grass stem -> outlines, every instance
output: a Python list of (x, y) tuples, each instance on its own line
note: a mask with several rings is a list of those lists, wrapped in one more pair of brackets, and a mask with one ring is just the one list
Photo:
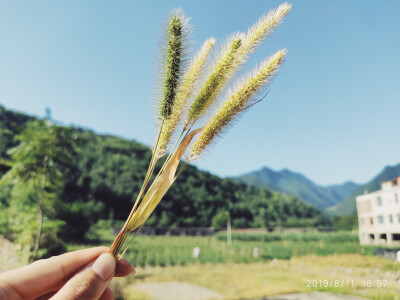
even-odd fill
[(151, 160), (145, 177), (144, 182), (140, 191), (133, 207), (123, 227), (118, 235), (112, 244), (109, 250), (115, 257), (119, 254), (119, 252), (126, 240), (126, 233), (128, 236), (130, 232), (128, 229), (128, 225), (139, 205), (140, 201), (142, 198), (150, 180), (153, 174), (155, 166), (158, 160), (157, 151), (161, 133), (163, 129), (164, 123), (164, 119), (161, 125), (157, 139), (156, 145), (152, 152)]

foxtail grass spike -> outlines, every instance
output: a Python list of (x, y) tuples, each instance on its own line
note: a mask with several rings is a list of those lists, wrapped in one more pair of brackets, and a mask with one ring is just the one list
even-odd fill
[(162, 97), (160, 105), (160, 114), (163, 120), (168, 119), (171, 115), (181, 73), (183, 55), (185, 51), (185, 33), (187, 22), (187, 20), (184, 16), (181, 10), (176, 10), (173, 14), (168, 23), (168, 28), (166, 34), (165, 64), (164, 68), (162, 88)]
[(158, 151), (162, 153), (165, 151), (178, 124), (181, 120), (182, 115), (187, 104), (188, 100), (192, 95), (194, 87), (200, 76), (204, 68), (206, 61), (210, 54), (216, 42), (215, 38), (210, 38), (204, 42), (201, 48), (190, 63), (186, 73), (185, 74), (182, 79), (182, 83), (179, 88), (176, 97), (171, 115), (169, 119), (165, 121), (162, 131), (160, 136), (159, 147)]
[(195, 100), (189, 112), (188, 123), (194, 123), (208, 108), (213, 102), (224, 85), (230, 79), (243, 63), (245, 63), (248, 57), (267, 36), (272, 33), (273, 29), (280, 25), (283, 19), (289, 12), (292, 6), (285, 2), (276, 9), (271, 11), (259, 19), (248, 31), (244, 38), (243, 35), (240, 40), (234, 40), (230, 49), (223, 55), (210, 76), (201, 90), (198, 96)]
[(244, 40), (239, 54), (243, 56), (243, 60), (257, 48), (272, 32), (275, 28), (281, 24), (284, 18), (290, 11), (292, 7), (289, 3), (285, 2), (276, 9), (271, 11), (267, 14), (261, 17), (248, 31)]
[(227, 82), (231, 77), (236, 69), (237, 63), (237, 54), (242, 44), (242, 40), (239, 36), (239, 38), (234, 38), (230, 44), (220, 58), (211, 74), (206, 81), (204, 85), (195, 99), (189, 111), (187, 123), (194, 123), (205, 112), (215, 99), (220, 91)]
[(272, 75), (276, 72), (283, 61), (287, 51), (284, 49), (277, 52), (262, 63), (260, 67), (255, 69), (242, 84), (238, 86), (234, 92), (230, 93), (227, 100), (204, 128), (201, 134), (191, 148), (191, 152), (190, 156), (192, 160), (199, 157), (202, 152), (232, 123), (251, 103), (257, 93), (264, 86), (268, 83)]

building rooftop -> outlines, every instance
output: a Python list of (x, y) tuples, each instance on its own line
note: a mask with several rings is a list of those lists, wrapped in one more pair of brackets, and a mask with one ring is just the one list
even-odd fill
[(382, 190), (390, 189), (391, 188), (395, 186), (400, 186), (400, 176), (398, 176), (394, 179), (382, 182), (381, 185)]

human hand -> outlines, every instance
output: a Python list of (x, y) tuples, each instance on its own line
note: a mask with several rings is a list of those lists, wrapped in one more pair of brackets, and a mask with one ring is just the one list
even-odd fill
[(135, 271), (134, 267), (126, 260), (122, 259), (118, 264), (111, 254), (107, 253), (108, 247), (97, 247), (72, 252), (42, 260), (37, 261), (29, 265), (0, 274), (0, 299), (9, 300), (32, 299), (75, 300), (80, 299), (93, 300), (97, 299), (104, 300), (114, 299), (113, 292), (107, 287), (114, 276), (119, 277), (126, 276)]

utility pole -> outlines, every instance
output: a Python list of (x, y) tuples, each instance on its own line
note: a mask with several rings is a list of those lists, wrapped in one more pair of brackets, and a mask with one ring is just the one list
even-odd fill
[(232, 244), (232, 239), (231, 224), (230, 219), (228, 216), (227, 223), (227, 242), (228, 246), (231, 246)]

